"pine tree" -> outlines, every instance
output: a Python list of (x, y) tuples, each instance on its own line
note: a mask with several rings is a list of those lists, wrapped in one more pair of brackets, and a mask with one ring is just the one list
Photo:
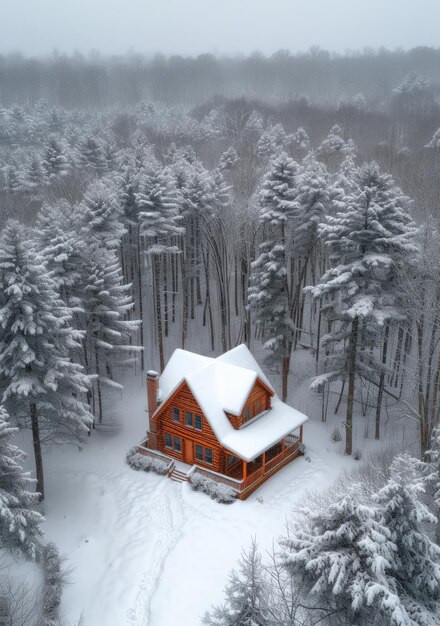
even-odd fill
[[(170, 174), (153, 167), (142, 177), (139, 186), (139, 191), (136, 197), (140, 212), (139, 217), (140, 234), (147, 241), (147, 253), (152, 259), (152, 268), (154, 288), (155, 310), (159, 348), (160, 369), (163, 371), (165, 363), (163, 340), (162, 313), (160, 282), (160, 269), (162, 260), (164, 281), (164, 294), (168, 297), (167, 277), (169, 256), (179, 253), (178, 242), (178, 237), (184, 233), (184, 229), (182, 225), (182, 216), (178, 213), (177, 194)], [(167, 308), (167, 300), (164, 307)]]
[(42, 533), (39, 525), (44, 521), (41, 515), (37, 512), (38, 496), (33, 490), (35, 481), (30, 478), (28, 474), (23, 471), (21, 465), (25, 457), (24, 453), (11, 443), (11, 438), (18, 429), (11, 426), (9, 422), (9, 417), (4, 407), (0, 405), (0, 546), (8, 548), (18, 548), (32, 559), (38, 558), (41, 550), (40, 539)]
[(95, 181), (90, 184), (87, 189), (80, 207), (82, 214), (84, 238), (93, 238), (99, 246), (110, 250), (117, 250), (120, 246), (121, 239), (125, 231), (120, 219), (120, 213), (116, 196), (116, 192), (112, 184), (108, 181)]
[(286, 287), (286, 273), (285, 248), (281, 245), (274, 245), (271, 241), (261, 244), (259, 257), (251, 265), (251, 280), (248, 294), (249, 304), (255, 312), (258, 323), (265, 329), (269, 336), (263, 345), (270, 355), (266, 358), (269, 364), (278, 364), (281, 359), (283, 363), (290, 357), (289, 348), (293, 343), (294, 326), (289, 314), (289, 308), (288, 295)]
[(20, 421), (30, 420), (32, 432), (37, 475), (37, 490), (44, 498), (44, 485), (41, 440), (79, 440), (88, 432), (92, 417), (82, 399), (88, 391), (89, 379), (83, 374), (81, 366), (70, 361), (70, 353), (79, 346), (81, 335), (70, 327), (70, 313), (59, 298), (53, 281), (42, 259), (25, 236), (23, 227), (14, 221), (9, 221), (3, 231), (0, 241), (0, 389), (6, 409)]
[(24, 187), (17, 169), (14, 165), (11, 165), (6, 168), (5, 173), (5, 189), (8, 193), (13, 195), (23, 190)]
[(239, 157), (235, 148), (232, 146), (222, 154), (220, 160), (220, 167), (224, 172), (231, 171), (236, 166), (239, 161)]
[(433, 430), (431, 437), (431, 443), (430, 448), (427, 452), (427, 476), (426, 481), (429, 491), (432, 496), (433, 509), (437, 518), (436, 533), (436, 540), (438, 545), (440, 546), (440, 427), (438, 427)]
[[(250, 296), (249, 301), (250, 306), (257, 305), (257, 322), (263, 324), (263, 329), (269, 333), (270, 338), (266, 346), (270, 353), (270, 360), (282, 363), (282, 400), (286, 401), (289, 366), (292, 344), (292, 324), (288, 323), (288, 318), (292, 319), (292, 300), (287, 281), (288, 248), (291, 244), (293, 219), (295, 214), (297, 189), (296, 179), (298, 165), (283, 152), (273, 163), (271, 168), (265, 178), (259, 196), (261, 205), (260, 221), (265, 228), (267, 238), (262, 247), (260, 257), (252, 264)], [(271, 260), (268, 255), (270, 247), (274, 247), (273, 253), (276, 264), (273, 269), (270, 264)], [(266, 287), (264, 294), (259, 300), (255, 297), (260, 287)], [(271, 300), (278, 302), (273, 317)], [(268, 271), (272, 276), (270, 280), (266, 275)], [(268, 281), (261, 285), (261, 281)]]
[(299, 587), (305, 604), (313, 606), (322, 619), (326, 613), (335, 615), (335, 623), (364, 625), (379, 624), (390, 626), (412, 626), (411, 622), (399, 597), (400, 590), (392, 574), (398, 557), (393, 535), (383, 520), (380, 508), (358, 503), (352, 495), (348, 493), (325, 509), (314, 512), (306, 509), (304, 519), (293, 527), (289, 535), (281, 544), (284, 550), (282, 557), (284, 565), (293, 577), (293, 584)]
[(47, 180), (45, 176), (45, 172), (42, 165), (41, 161), (38, 157), (34, 157), (31, 161), (27, 170), (25, 184), (28, 189), (33, 193), (38, 192), (43, 187)]
[(80, 168), (89, 172), (99, 177), (105, 172), (106, 164), (104, 154), (102, 148), (93, 137), (89, 137), (82, 140), (79, 145), (77, 150), (78, 150), (77, 162)]
[(70, 169), (70, 166), (60, 143), (54, 138), (52, 138), (44, 154), (42, 164), (47, 176), (50, 178), (55, 178), (61, 176), (66, 175)]
[(322, 309), (332, 324), (331, 332), (323, 339), (323, 344), (335, 346), (335, 350), (326, 361), (326, 373), (315, 381), (315, 386), (334, 379), (347, 377), (349, 381), (346, 421), (346, 454), (352, 454), (352, 421), (356, 374), (371, 380), (382, 367), (374, 361), (374, 355), (371, 350), (377, 340), (378, 331), (391, 320), (400, 318), (397, 284), (397, 275), (407, 261), (409, 254), (416, 251), (414, 243), (415, 229), (409, 214), (409, 201), (395, 185), (390, 176), (381, 174), (377, 165), (373, 163), (359, 168), (356, 174), (356, 187), (345, 200), (345, 208), (338, 211), (335, 216), (329, 216), (320, 229), (320, 235), (330, 248), (330, 259), (332, 266), (323, 276), (318, 286), (308, 288), (316, 298), (326, 296), (327, 300)]
[(239, 571), (233, 570), (230, 575), (229, 584), (226, 589), (226, 602), (224, 606), (215, 608), (212, 615), (207, 613), (202, 622), (211, 626), (268, 626), (272, 624), (267, 606), (268, 600), (267, 596), (268, 587), (263, 566), (256, 542), (254, 540), (248, 552), (243, 552), (239, 564)]
[(440, 614), (440, 547), (433, 543), (425, 532), (426, 525), (435, 523), (437, 519), (421, 501), (424, 493), (423, 477), (420, 470), (420, 462), (406, 454), (396, 456), (391, 466), (391, 478), (375, 497), (375, 501), (381, 508), (384, 524), (391, 533), (391, 539), (396, 547), (396, 557), (392, 575), (395, 580), (399, 596), (411, 619), (409, 623), (424, 626), (428, 623), (428, 615), (435, 616)]

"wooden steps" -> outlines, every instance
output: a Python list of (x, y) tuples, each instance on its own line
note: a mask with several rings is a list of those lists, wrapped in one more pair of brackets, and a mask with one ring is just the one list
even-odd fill
[(170, 478), (176, 482), (182, 483), (187, 481), (188, 480), (187, 475), (186, 473), (174, 467), (172, 471), (169, 475)]

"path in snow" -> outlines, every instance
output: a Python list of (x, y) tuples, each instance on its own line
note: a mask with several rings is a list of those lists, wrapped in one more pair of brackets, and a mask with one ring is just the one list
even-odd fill
[(188, 484), (181, 485), (161, 476), (132, 470), (125, 464), (125, 455), (129, 448), (139, 441), (146, 428), (144, 384), (140, 382), (125, 396), (106, 409), (106, 424), (91, 437), (83, 451), (65, 446), (52, 451), (46, 461), (46, 528), (48, 539), (54, 540), (69, 559), (72, 585), (66, 588), (62, 607), (66, 616), (73, 620), (83, 612), (84, 626), (167, 626), (178, 623), (182, 626), (198, 626), (205, 611), (222, 600), (228, 573), (254, 535), (262, 550), (269, 549), (278, 536), (284, 533), (286, 521), (307, 490), (323, 488), (353, 462), (343, 457), (337, 447), (329, 443), (329, 427), (313, 422), (306, 426), (306, 441), (310, 463), (303, 458), (296, 460), (275, 475), (245, 502), (238, 501), (228, 506), (216, 503), (203, 494), (192, 491)]

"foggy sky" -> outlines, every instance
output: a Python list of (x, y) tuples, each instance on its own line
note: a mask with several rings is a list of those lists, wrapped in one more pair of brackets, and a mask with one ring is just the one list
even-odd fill
[(342, 52), (347, 49), (357, 50), (367, 47), (408, 48), (421, 45), (440, 46), (440, 0), (0, 0), (0, 52), (20, 51), (27, 55), (41, 55), (57, 50), (70, 53), (76, 50), (86, 52), (95, 49), (104, 53), (117, 54), (133, 50), (140, 52), (191, 55), (207, 52), (222, 54), (249, 53), (258, 50), (268, 55), (280, 49), (305, 50), (314, 44), (326, 49)]

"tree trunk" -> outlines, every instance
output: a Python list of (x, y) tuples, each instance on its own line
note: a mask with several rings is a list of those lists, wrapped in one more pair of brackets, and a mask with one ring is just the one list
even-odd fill
[(30, 411), (32, 432), (34, 453), (37, 483), (36, 484), (36, 492), (40, 494), (39, 498), (41, 502), (44, 499), (44, 476), (42, 455), (39, 425), (36, 406), (35, 402), (30, 402)]
[(289, 366), (289, 362), (290, 360), (288, 356), (284, 356), (282, 362), (282, 402), (286, 402), (287, 401), (288, 391), (288, 382)]
[(375, 439), (379, 440), (380, 438), (381, 405), (382, 405), (383, 393), (385, 378), (385, 368), (387, 357), (388, 342), (390, 326), (386, 324), (384, 335), (383, 343), (382, 358), (382, 366), (379, 380), (379, 384), (377, 400), (375, 422)]
[[(143, 348), (144, 346), (144, 341), (143, 318), (143, 309), (142, 286), (142, 282), (141, 249), (141, 240), (139, 232), (139, 228), (138, 231), (137, 253), (138, 269), (138, 279), (139, 315), (141, 323), (140, 324), (140, 343)], [(141, 371), (144, 372), (144, 349), (142, 349), (140, 354), (141, 360)]]
[(186, 259), (185, 250), (184, 248), (181, 256), (182, 270), (181, 268), (182, 276), (182, 326), (181, 345), (182, 349), (185, 349), (187, 336), (188, 312), (188, 285), (186, 269)]
[(153, 255), (153, 267), (155, 291), (155, 311), (157, 332), (159, 352), (160, 372), (162, 373), (165, 367), (164, 360), (163, 330), (162, 327), (161, 301), (160, 292), (160, 259), (159, 255)]
[(357, 345), (359, 320), (356, 317), (352, 323), (352, 327), (350, 341), (350, 351), (348, 365), (348, 388), (347, 407), (345, 429), (346, 427), (346, 438), (345, 455), (352, 455), (353, 406), (354, 402), (356, 367)]

